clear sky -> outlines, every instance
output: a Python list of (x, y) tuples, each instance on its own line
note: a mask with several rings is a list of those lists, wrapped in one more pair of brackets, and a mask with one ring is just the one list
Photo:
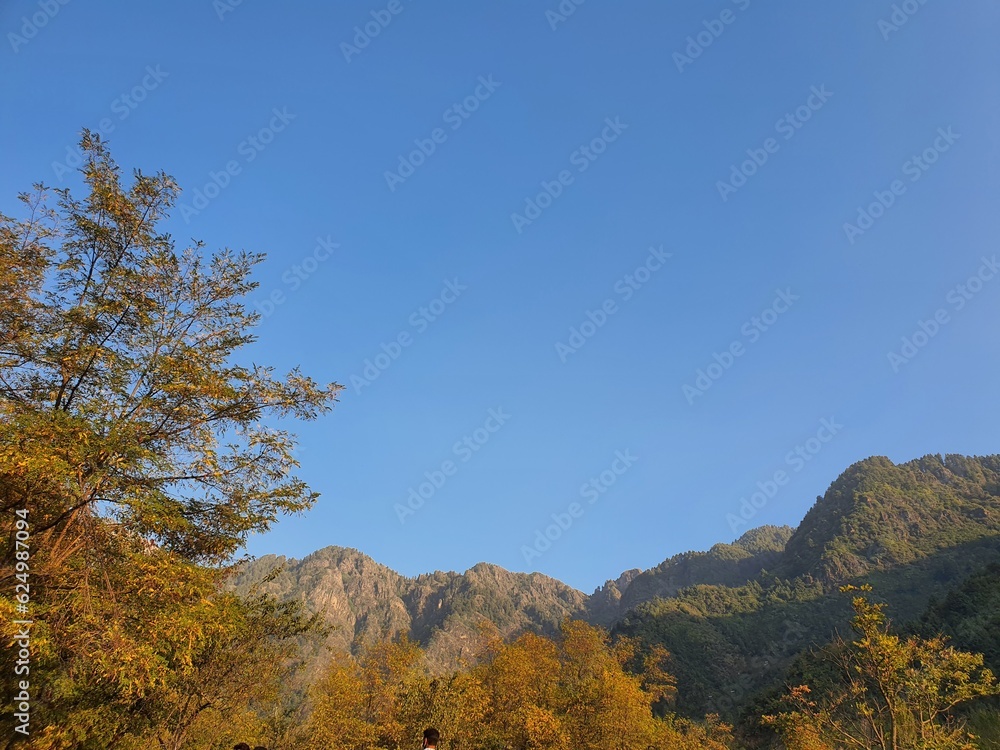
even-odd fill
[(13, 0), (0, 4), (1, 211), (13, 213), (15, 194), (41, 179), (53, 186), (77, 186), (72, 149), (82, 127), (103, 131), (122, 167), (172, 173), (185, 191), (169, 227), (178, 241), (267, 252), (253, 301), (265, 313), (251, 357), (347, 386), (333, 414), (300, 427), (302, 474), (323, 496), (314, 509), (250, 540), (249, 552), (299, 556), (331, 544), (355, 547), (407, 575), (491, 561), (514, 570), (539, 570), (588, 591), (627, 568), (652, 566), (675, 553), (733, 539), (753, 524), (795, 524), (845, 467), (872, 454), (903, 461), (931, 453), (997, 453), (1000, 255), (1000, 6), (990, 0), (855, 0), (839, 3), (523, 1), (486, 4), (413, 0), (281, 4), (247, 0), (150, 3)]

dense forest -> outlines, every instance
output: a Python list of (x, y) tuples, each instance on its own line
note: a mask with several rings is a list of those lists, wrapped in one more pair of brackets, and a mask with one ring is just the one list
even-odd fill
[[(61, 750), (222, 750), (242, 741), (287, 750), (334, 746), (355, 750), (416, 748), (426, 725), (440, 728), (445, 750), (716, 748), (1000, 748), (1000, 457), (929, 456), (900, 465), (878, 456), (848, 467), (795, 529), (765, 527), (707, 551), (674, 556), (649, 571), (628, 571), (589, 596), (540, 575), (512, 574), (491, 565), (406, 579), (357, 554), (331, 548), (303, 561), (239, 559), (249, 534), (267, 530), (284, 514), (307, 511), (318, 497), (296, 474), (295, 437), (277, 424), (317, 418), (333, 408), (340, 386), (242, 361), (259, 316), (242, 303), (262, 256), (193, 246), (179, 250), (161, 227), (178, 195), (169, 175), (135, 173), (128, 185), (99, 137), (84, 133), (84, 197), (40, 186), (23, 196), (19, 217), (0, 216), (0, 471), (4, 702), (1, 746)], [(318, 597), (318, 580), (336, 595)]]

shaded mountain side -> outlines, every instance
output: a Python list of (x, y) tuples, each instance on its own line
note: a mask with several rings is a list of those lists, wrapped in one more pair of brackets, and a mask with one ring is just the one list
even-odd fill
[(682, 712), (696, 716), (712, 709), (733, 718), (755, 693), (775, 681), (797, 653), (812, 645), (827, 642), (835, 630), (846, 628), (850, 615), (848, 603), (836, 590), (843, 583), (872, 583), (878, 596), (889, 602), (892, 619), (903, 624), (921, 616), (935, 596), (942, 596), (988, 565), (1000, 561), (1000, 457), (929, 456), (897, 466), (879, 456), (855, 464), (842, 474), (809, 512), (788, 542), (775, 565), (746, 586), (695, 586), (638, 606), (621, 620), (615, 632), (638, 637), (643, 644), (664, 644), (674, 655)]
[[(798, 655), (812, 647), (828, 642), (836, 632), (847, 633), (851, 616), (850, 598), (816, 581), (786, 581), (769, 576), (741, 587), (698, 586), (680, 591), (676, 597), (646, 602), (624, 616), (612, 633), (637, 638), (641, 645), (662, 644), (671, 651), (671, 667), (678, 680), (678, 712), (694, 718), (714, 711), (733, 721), (759, 692), (781, 684), (784, 672)], [(841, 582), (873, 584), (877, 598), (887, 601), (892, 621), (903, 625), (917, 621), (935, 599), (942, 600), (950, 591), (991, 564), (1000, 563), (1000, 537), (989, 537), (940, 552), (908, 565)]]
[(941, 632), (950, 638), (953, 645), (963, 650), (983, 653), (986, 666), (990, 667), (996, 674), (1000, 674), (1000, 562), (987, 567), (975, 575), (969, 577), (959, 586), (951, 590), (942, 598), (934, 597), (920, 621), (914, 626), (914, 630), (925, 638)]
[[(927, 607), (914, 619), (898, 616), (896, 602), (911, 593), (912, 575), (906, 575), (903, 568), (883, 579), (874, 593), (876, 598), (886, 601), (893, 631), (904, 637), (911, 635), (928, 638), (943, 634), (948, 637), (950, 645), (962, 651), (983, 654), (985, 666), (1000, 675), (1000, 563), (992, 562), (965, 576), (961, 583), (930, 595)], [(742, 748), (772, 748), (774, 738), (770, 731), (760, 726), (759, 717), (788, 709), (782, 698), (790, 685), (808, 684), (815, 690), (823, 690), (828, 680), (838, 680), (839, 672), (826, 660), (823, 648), (803, 649), (784, 670), (761, 682), (761, 690), (743, 701), (742, 714), (737, 719)], [(1000, 560), (1000, 542), (983, 540), (961, 550), (955, 549), (925, 561), (927, 573), (955, 572), (959, 577), (985, 559)], [(995, 698), (958, 706), (958, 714), (970, 722), (970, 731), (979, 736), (982, 748), (1000, 748), (1000, 723), (997, 719), (1000, 701)], [(845, 621), (840, 630), (841, 636), (853, 637), (853, 632)], [(954, 570), (952, 565), (961, 556), (964, 569)], [(890, 592), (888, 597), (878, 596), (880, 590)], [(840, 596), (845, 603), (853, 593)], [(826, 647), (830, 639), (818, 643)]]
[(702, 584), (713, 584), (727, 586), (740, 586), (752, 580), (777, 563), (793, 531), (791, 527), (763, 526), (748, 531), (732, 544), (717, 544), (707, 551), (681, 553), (646, 571), (628, 571), (615, 581), (609, 581), (592, 595), (588, 603), (588, 618), (594, 623), (607, 627), (613, 625), (629, 610), (644, 602), (660, 597), (671, 597), (684, 588)]

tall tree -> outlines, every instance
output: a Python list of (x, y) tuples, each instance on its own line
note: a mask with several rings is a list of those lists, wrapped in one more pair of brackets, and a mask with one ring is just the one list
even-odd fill
[[(331, 407), (340, 385), (321, 386), (296, 370), (278, 378), (270, 367), (240, 362), (241, 350), (255, 340), (253, 329), (260, 317), (241, 302), (256, 285), (249, 276), (262, 255), (243, 252), (206, 253), (200, 242), (179, 251), (162, 226), (179, 192), (169, 175), (135, 172), (130, 185), (123, 185), (119, 169), (100, 138), (85, 131), (83, 138), (85, 197), (41, 187), (20, 197), (26, 210), (20, 219), (0, 215), (0, 469), (0, 561), (0, 608), (14, 612), (15, 513), (26, 517), (30, 531), (30, 591), (35, 628), (33, 676), (40, 672), (44, 687), (35, 703), (32, 732), (37, 738), (52, 733), (51, 747), (123, 747), (138, 706), (165, 683), (164, 665), (202, 635), (200, 620), (183, 615), (214, 604), (224, 566), (252, 532), (265, 531), (280, 515), (309, 509), (317, 497), (295, 474), (294, 437), (278, 425), (283, 418), (312, 419)], [(66, 720), (69, 707), (90, 728), (77, 731)], [(82, 678), (93, 701), (70, 686)], [(93, 740), (97, 725), (107, 727), (106, 736)]]

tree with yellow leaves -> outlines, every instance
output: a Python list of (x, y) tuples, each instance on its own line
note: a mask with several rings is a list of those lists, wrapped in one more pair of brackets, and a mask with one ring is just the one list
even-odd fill
[[(0, 459), (0, 608), (11, 613), (15, 578), (13, 518), (26, 519), (30, 538), (30, 618), (34, 620), (32, 737), (36, 746), (69, 749), (149, 746), (149, 736), (161, 737), (155, 722), (181, 675), (205, 656), (200, 644), (238, 638), (247, 617), (279, 615), (232, 611), (234, 600), (219, 597), (224, 568), (251, 533), (265, 530), (282, 514), (306, 510), (317, 498), (294, 473), (293, 436), (264, 422), (275, 417), (313, 418), (329, 408), (340, 386), (320, 386), (295, 370), (281, 379), (265, 366), (239, 364), (239, 351), (254, 340), (252, 330), (258, 319), (241, 301), (255, 286), (249, 274), (263, 256), (228, 250), (208, 255), (198, 243), (180, 251), (161, 227), (179, 192), (170, 176), (137, 172), (127, 187), (103, 142), (86, 131), (83, 138), (85, 195), (79, 199), (66, 190), (22, 195), (23, 217), (0, 217)], [(162, 747), (180, 746), (177, 739), (159, 741)], [(217, 617), (225, 608), (233, 618)]]
[(342, 652), (335, 653), (325, 672), (311, 690), (312, 711), (308, 725), (307, 735), (312, 743), (334, 742), (347, 750), (360, 750), (375, 746), (389, 750), (414, 747), (430, 713), (431, 686), (429, 678), (421, 668), (422, 653), (417, 645), (404, 636), (397, 639), (372, 644), (357, 658)]
[(869, 602), (870, 586), (844, 586), (841, 591), (855, 593), (852, 603), (855, 614), (852, 625), (857, 637), (852, 643), (838, 639), (827, 653), (842, 677), (838, 686), (815, 695), (808, 685), (795, 686), (785, 698), (792, 708), (780, 714), (765, 716), (763, 721), (777, 730), (791, 750), (824, 750), (828, 748), (850, 748), (888, 750), (973, 750), (978, 746), (952, 712), (960, 704), (981, 697), (1000, 694), (1000, 688), (990, 670), (984, 667), (982, 655), (963, 652), (948, 645), (942, 636), (926, 639), (891, 634), (883, 604)]
[(442, 750), (573, 750), (580, 748), (627, 750), (667, 749), (674, 750), (726, 750), (731, 728), (713, 720), (703, 725), (669, 716), (663, 720), (653, 716), (652, 705), (673, 694), (673, 678), (666, 670), (666, 651), (654, 648), (641, 662), (645, 669), (633, 675), (626, 666), (636, 661), (635, 644), (628, 640), (613, 644), (606, 632), (580, 621), (567, 621), (556, 640), (528, 632), (507, 643), (496, 633), (486, 636), (474, 667), (430, 679), (421, 670), (419, 648), (405, 639), (380, 644), (363, 651), (358, 658), (339, 653), (311, 692), (312, 712), (307, 733), (311, 744), (334, 743), (349, 750), (364, 750), (375, 747), (390, 750), (419, 746), (421, 729), (432, 724), (443, 731)]

